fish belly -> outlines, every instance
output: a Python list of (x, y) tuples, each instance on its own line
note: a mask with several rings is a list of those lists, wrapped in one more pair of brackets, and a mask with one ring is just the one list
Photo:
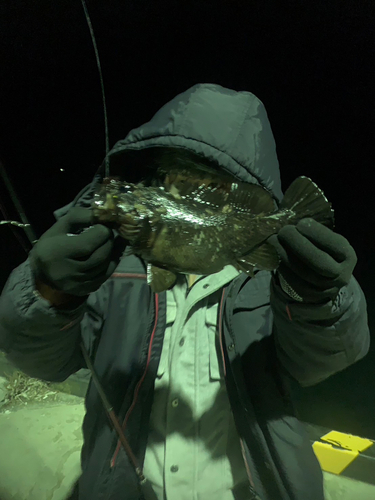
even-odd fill
[(186, 227), (182, 229), (176, 226), (164, 226), (157, 235), (153, 243), (152, 248), (142, 252), (142, 257), (146, 260), (154, 264), (180, 273), (189, 274), (210, 274), (218, 272), (232, 260), (230, 249), (224, 247), (222, 240), (224, 231), (217, 228), (209, 227), (196, 228)]

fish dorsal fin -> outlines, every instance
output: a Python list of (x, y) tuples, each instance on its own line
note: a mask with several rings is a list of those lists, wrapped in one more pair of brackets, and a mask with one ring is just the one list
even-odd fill
[(276, 209), (273, 198), (267, 190), (256, 184), (251, 184), (242, 182), (232, 182), (231, 189), (225, 201), (225, 205), (229, 205), (229, 207), (235, 207), (236, 211), (248, 212), (252, 214), (259, 214), (263, 213), (268, 214), (274, 212)]
[(224, 172), (223, 174), (209, 171), (201, 168), (193, 171), (185, 169), (171, 168), (163, 172), (165, 176), (164, 178), (163, 185), (166, 191), (170, 192), (177, 198), (190, 198), (209, 206), (220, 208), (227, 207), (228, 211), (235, 206), (237, 211), (259, 214), (262, 213), (272, 213), (275, 209), (274, 201), (271, 195), (267, 190), (256, 184), (251, 184), (238, 181), (232, 176)]
[(176, 168), (163, 168), (158, 170), (158, 175), (163, 178), (162, 184), (165, 189), (173, 194), (178, 194), (182, 197), (194, 198), (199, 193), (206, 191), (208, 192), (217, 191), (223, 194), (229, 191), (232, 180), (229, 176), (218, 177), (215, 173), (201, 168), (194, 169)]

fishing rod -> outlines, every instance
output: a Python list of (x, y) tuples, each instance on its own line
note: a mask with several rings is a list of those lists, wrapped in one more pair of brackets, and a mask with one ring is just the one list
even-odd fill
[[(9, 225), (23, 228), (32, 246), (38, 241), (34, 230), (27, 218), (24, 210), (12, 184), (7, 174), (3, 164), (0, 160), (0, 174), (8, 191), (22, 222), (12, 221), (14, 220), (1, 220), (0, 225)], [(99, 73), (102, 97), (104, 117), (105, 139), (105, 176), (109, 178), (109, 139), (108, 124), (106, 99), (101, 64), (96, 42), (95, 36), (85, 0), (81, 0), (82, 5), (89, 30), (95, 54), (96, 61)], [(17, 232), (12, 228), (14, 234), (27, 254), (28, 250)], [(7, 219), (6, 211), (5, 211), (0, 204), (0, 209), (5, 219)]]
[[(137, 459), (133, 453), (125, 436), (118, 419), (114, 412), (113, 408), (105, 394), (85, 346), (83, 340), (80, 345), (87, 366), (91, 373), (95, 385), (107, 415), (129, 459), (133, 466), (136, 473), (141, 491), (145, 500), (157, 500), (156, 495), (150, 483), (145, 477)], [(0, 161), (0, 172), (6, 186), (22, 222), (7, 220), (0, 221), (1, 226), (6, 224), (23, 228), (33, 246), (37, 240), (31, 225), (28, 220), (2, 163)], [(105, 143), (106, 152), (105, 161), (105, 169), (106, 177), (109, 177), (109, 143), (108, 126), (105, 93), (100, 61), (94, 33), (85, 0), (81, 0), (82, 5), (91, 36), (100, 78), (104, 111)], [(4, 217), (6, 215), (4, 210)]]
[[(102, 401), (105, 411), (119, 439), (133, 466), (136, 473), (141, 491), (145, 500), (157, 500), (156, 495), (150, 483), (145, 477), (137, 459), (133, 453), (125, 436), (119, 421), (112, 407), (105, 394), (85, 346), (82, 340), (80, 345), (86, 364), (91, 373), (94, 384)], [(32, 245), (36, 243), (37, 239), (30, 223), (27, 218), (10, 180), (5, 171), (4, 167), (0, 162), (0, 172), (22, 222), (7, 220), (1, 221), (1, 225), (9, 224), (12, 226), (22, 227), (25, 231)], [(109, 144), (108, 129), (105, 94), (100, 62), (95, 37), (87, 8), (84, 0), (81, 0), (87, 23), (89, 28), (94, 49), (101, 83), (104, 113), (106, 154), (105, 161), (105, 168), (106, 176), (109, 176)]]
[[(129, 458), (130, 463), (132, 464), (138, 479), (139, 486), (143, 495), (144, 500), (157, 500), (157, 497), (153, 489), (151, 484), (144, 475), (142, 469), (125, 436), (119, 421), (114, 412), (113, 407), (108, 400), (106, 396), (84, 344), (82, 340), (80, 346), (87, 366), (91, 373), (94, 384), (97, 390), (107, 415), (117, 435), (120, 442)], [(109, 141), (107, 115), (105, 94), (99, 54), (97, 48), (96, 41), (89, 14), (86, 5), (85, 0), (81, 0), (82, 5), (84, 10), (87, 23), (89, 28), (94, 49), (100, 78), (104, 112), (105, 134), (105, 145), (106, 149), (105, 164), (105, 176), (109, 177)]]
[(86, 5), (85, 0), (81, 0), (82, 5), (90, 33), (93, 46), (100, 79), (101, 88), (103, 105), (104, 117), (105, 139), (105, 176), (109, 178), (109, 136), (108, 127), (107, 110), (105, 93), (104, 84), (101, 66), (99, 54), (97, 47), (96, 40), (94, 32), (88, 10)]
[[(107, 415), (129, 459), (132, 464), (137, 476), (139, 485), (145, 500), (157, 500), (157, 497), (150, 483), (145, 477), (137, 459), (132, 450), (125, 436), (119, 421), (115, 414), (112, 406), (106, 396), (84, 344), (82, 340), (80, 346), (87, 366), (91, 373), (95, 385)], [(104, 86), (99, 55), (95, 37), (90, 18), (86, 5), (85, 0), (81, 0), (82, 5), (84, 10), (86, 19), (90, 32), (96, 58), (97, 65), (100, 77), (104, 112), (105, 134), (105, 145), (106, 149), (105, 164), (105, 176), (109, 177), (109, 142), (108, 127), (105, 95)]]

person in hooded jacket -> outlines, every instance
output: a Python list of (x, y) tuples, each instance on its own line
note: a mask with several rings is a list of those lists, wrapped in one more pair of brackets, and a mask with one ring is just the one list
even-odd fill
[[(82, 368), (88, 368), (79, 343), (84, 343), (104, 392), (157, 500), (324, 500), (323, 475), (303, 424), (297, 418), (291, 395), (291, 385), (312, 386), (363, 358), (370, 348), (365, 296), (352, 273), (358, 259), (350, 243), (341, 235), (311, 219), (304, 219), (295, 226), (287, 225), (269, 239), (278, 252), (282, 263), (276, 271), (256, 271), (253, 278), (229, 265), (211, 276), (179, 276), (175, 285), (165, 292), (155, 294), (147, 283), (146, 262), (127, 251), (126, 241), (101, 224), (91, 225), (91, 203), (104, 174), (104, 166), (70, 204), (55, 212), (57, 222), (41, 236), (27, 259), (11, 273), (0, 297), (0, 346), (10, 361), (29, 376), (60, 383)], [(251, 92), (231, 90), (215, 84), (196, 84), (164, 105), (149, 122), (135, 129), (115, 145), (109, 154), (110, 165), (120, 165), (124, 175), (139, 175), (158, 147), (176, 150), (176, 163), (186, 150), (215, 164), (241, 181), (256, 183), (268, 189), (279, 203), (283, 196), (274, 139), (264, 104)], [(96, 386), (91, 380), (86, 396), (86, 413), (83, 424), (82, 472), (75, 489), (75, 498), (82, 500), (144, 500), (135, 469), (109, 421)]]

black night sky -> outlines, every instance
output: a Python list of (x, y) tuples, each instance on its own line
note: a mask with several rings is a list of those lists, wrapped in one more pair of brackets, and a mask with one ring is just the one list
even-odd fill
[[(308, 175), (322, 188), (335, 209), (337, 231), (349, 240), (357, 252), (358, 260), (355, 275), (366, 294), (371, 328), (374, 323), (374, 250), (375, 244), (373, 214), (375, 142), (374, 138), (375, 44), (375, 3), (364, 0), (299, 0), (213, 1), (87, 0), (102, 67), (107, 103), (110, 147), (134, 128), (149, 120), (164, 103), (196, 83), (215, 83), (237, 90), (249, 90), (265, 103), (276, 141), (284, 191), (298, 175)], [(92, 42), (80, 0), (49, 1), (3, 0), (0, 6), (0, 157), (38, 237), (54, 223), (52, 211), (70, 202), (83, 187), (90, 182), (105, 153), (104, 119), (100, 83)], [(321, 425), (375, 438), (373, 382), (375, 378), (375, 355), (373, 347), (371, 353), (361, 362), (315, 387), (301, 390), (298, 396), (302, 417)], [(0, 226), (0, 283), (2, 288), (10, 272), (26, 258), (26, 254), (11, 228)], [(10, 219), (20, 219), (0, 178), (0, 204)], [(30, 249), (22, 228), (15, 231)]]

